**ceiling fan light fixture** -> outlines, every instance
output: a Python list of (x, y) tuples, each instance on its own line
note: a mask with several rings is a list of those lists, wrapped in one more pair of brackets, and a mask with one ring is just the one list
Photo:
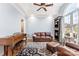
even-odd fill
[(40, 9), (44, 9), (42, 10), (47, 11), (46, 7), (53, 6), (53, 3), (51, 4), (42, 3), (38, 4), (36, 3), (32, 3), (35, 5), (40, 6), (40, 8), (36, 10), (39, 11)]

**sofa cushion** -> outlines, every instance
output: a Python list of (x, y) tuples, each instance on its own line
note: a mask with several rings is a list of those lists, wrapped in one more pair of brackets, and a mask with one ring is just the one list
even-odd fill
[(37, 39), (41, 37), (39, 36), (34, 37), (37, 38)]
[(47, 36), (51, 36), (51, 33), (50, 32), (46, 32), (45, 36), (46, 35)]
[(42, 36), (45, 36), (45, 32), (40, 32), (41, 37)]
[(52, 38), (48, 36), (44, 36), (47, 38), (45, 39), (50, 39)]
[(61, 45), (57, 42), (49, 42), (46, 44), (52, 47), (55, 47)]
[(40, 36), (41, 39), (45, 39), (45, 36)]
[(40, 36), (40, 32), (34, 34), (37, 36)]

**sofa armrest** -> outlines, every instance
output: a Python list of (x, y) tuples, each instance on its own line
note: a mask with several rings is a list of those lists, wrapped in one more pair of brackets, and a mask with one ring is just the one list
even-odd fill
[(50, 35), (50, 36), (53, 41), (53, 35)]
[(51, 35), (51, 38), (53, 38), (53, 35)]
[(37, 36), (35, 34), (31, 37), (33, 37), (34, 40)]
[(66, 46), (70, 47), (71, 48), (75, 49), (79, 51), (79, 45), (74, 43), (66, 42)]
[(57, 46), (57, 51), (59, 54), (57, 55), (64, 56), (76, 56), (75, 52), (68, 48), (69, 47), (61, 46)]
[(35, 33), (32, 37), (36, 37)]

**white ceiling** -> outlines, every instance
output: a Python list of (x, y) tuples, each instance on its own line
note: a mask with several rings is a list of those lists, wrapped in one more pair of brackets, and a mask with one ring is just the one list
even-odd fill
[(38, 16), (44, 16), (42, 15), (46, 16), (50, 15), (53, 16), (58, 15), (58, 14), (60, 7), (65, 3), (52, 3), (55, 5), (48, 7), (47, 8), (48, 12), (47, 10), (46, 12), (42, 9), (38, 11), (35, 11), (40, 7), (35, 5), (34, 5), (31, 3), (17, 3), (12, 5), (14, 6), (23, 14), (27, 16), (33, 15)]

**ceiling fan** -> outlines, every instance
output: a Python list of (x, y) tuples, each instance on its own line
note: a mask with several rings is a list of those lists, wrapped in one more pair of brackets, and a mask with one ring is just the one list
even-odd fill
[(36, 10), (39, 11), (40, 9), (44, 9), (42, 10), (47, 11), (46, 7), (53, 6), (53, 3), (51, 4), (42, 3), (38, 4), (36, 3), (32, 3), (35, 5), (40, 6), (40, 8)]

